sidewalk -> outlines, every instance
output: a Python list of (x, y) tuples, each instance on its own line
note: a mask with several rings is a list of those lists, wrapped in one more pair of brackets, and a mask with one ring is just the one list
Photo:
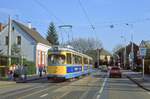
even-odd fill
[(140, 87), (148, 91), (150, 91), (150, 75), (146, 75), (146, 73), (143, 81), (142, 74), (143, 73), (139, 73), (135, 72), (135, 74), (133, 73), (134, 74), (129, 74), (126, 76)]
[(3, 86), (14, 84), (17, 82), (11, 81), (0, 81), (0, 87)]

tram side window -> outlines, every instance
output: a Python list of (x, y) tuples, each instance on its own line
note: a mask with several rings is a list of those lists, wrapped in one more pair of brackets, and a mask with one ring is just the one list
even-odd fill
[(71, 53), (67, 53), (67, 64), (71, 64)]
[(72, 58), (72, 63), (75, 64), (82, 64), (82, 57), (77, 55), (73, 55)]
[(86, 58), (84, 58), (84, 64), (88, 64), (88, 59)]
[(78, 61), (78, 57), (79, 56), (75, 55), (75, 64), (76, 64), (80, 63)]
[(75, 55), (72, 55), (72, 64), (75, 64)]
[(89, 63), (90, 64), (92, 64), (92, 60), (90, 58)]
[(78, 56), (78, 64), (82, 64), (82, 57), (80, 56)]

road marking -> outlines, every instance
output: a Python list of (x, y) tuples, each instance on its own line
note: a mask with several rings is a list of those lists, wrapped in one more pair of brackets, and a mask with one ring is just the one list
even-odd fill
[(97, 95), (97, 99), (100, 99), (100, 95)]
[(40, 96), (42, 98), (48, 95), (48, 93), (44, 94)]
[(105, 78), (101, 88), (98, 93), (97, 98), (98, 99), (99, 99), (102, 93), (104, 88), (107, 81), (107, 78)]
[[(22, 99), (34, 95), (34, 94), (37, 94), (44, 91), (54, 88), (58, 85), (56, 84), (56, 86), (48, 87), (49, 88), (43, 89), (43, 90), (39, 90), (39, 91), (34, 92), (30, 94), (28, 94), (24, 96), (22, 96), (16, 99)], [(39, 89), (41, 86), (40, 87), (38, 87)], [(43, 86), (42, 86), (43, 87)]]
[(65, 93), (58, 98), (60, 99), (64, 97), (64, 96), (70, 93), (69, 91)]
[(150, 95), (150, 92), (147, 93)]
[[(17, 94), (28, 91), (38, 88), (41, 88), (39, 87), (35, 87), (31, 88), (19, 91), (20, 92), (12, 93), (11, 93), (3, 97), (9, 97), (7, 96), (15, 95), (17, 93)], [(23, 99), (21, 98), (16, 98), (19, 99)]]
[(48, 89), (52, 87), (48, 87), (48, 88), (38, 91), (34, 92), (30, 94), (28, 94), (19, 98), (16, 99), (22, 99), (33, 95), (41, 92), (44, 91), (48, 90)]

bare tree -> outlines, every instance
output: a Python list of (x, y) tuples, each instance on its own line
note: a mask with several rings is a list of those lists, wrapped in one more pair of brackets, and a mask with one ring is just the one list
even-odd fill
[(118, 51), (119, 49), (123, 48), (123, 45), (121, 44), (119, 44), (115, 46), (113, 50), (114, 53)]
[(69, 45), (70, 45), (76, 49), (77, 50), (79, 50), (84, 53), (89, 50), (94, 50), (98, 48), (100, 48), (98, 49), (102, 48), (102, 43), (101, 42), (96, 40), (93, 38), (86, 38), (88, 39), (84, 38), (77, 38), (73, 40), (70, 42), (65, 43)]

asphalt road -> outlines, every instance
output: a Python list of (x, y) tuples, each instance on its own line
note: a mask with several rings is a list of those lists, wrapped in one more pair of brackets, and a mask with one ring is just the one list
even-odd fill
[(99, 71), (95, 71), (94, 73), (85, 77), (72, 81), (68, 81), (56, 83), (55, 82), (47, 81), (46, 79), (33, 81), (32, 82), (24, 83), (11, 84), (8, 86), (0, 86), (0, 99), (149, 99), (150, 95), (150, 93), (140, 88), (126, 77), (126, 73), (124, 71), (124, 76), (121, 78), (108, 78), (108, 77), (107, 73), (103, 73)]

